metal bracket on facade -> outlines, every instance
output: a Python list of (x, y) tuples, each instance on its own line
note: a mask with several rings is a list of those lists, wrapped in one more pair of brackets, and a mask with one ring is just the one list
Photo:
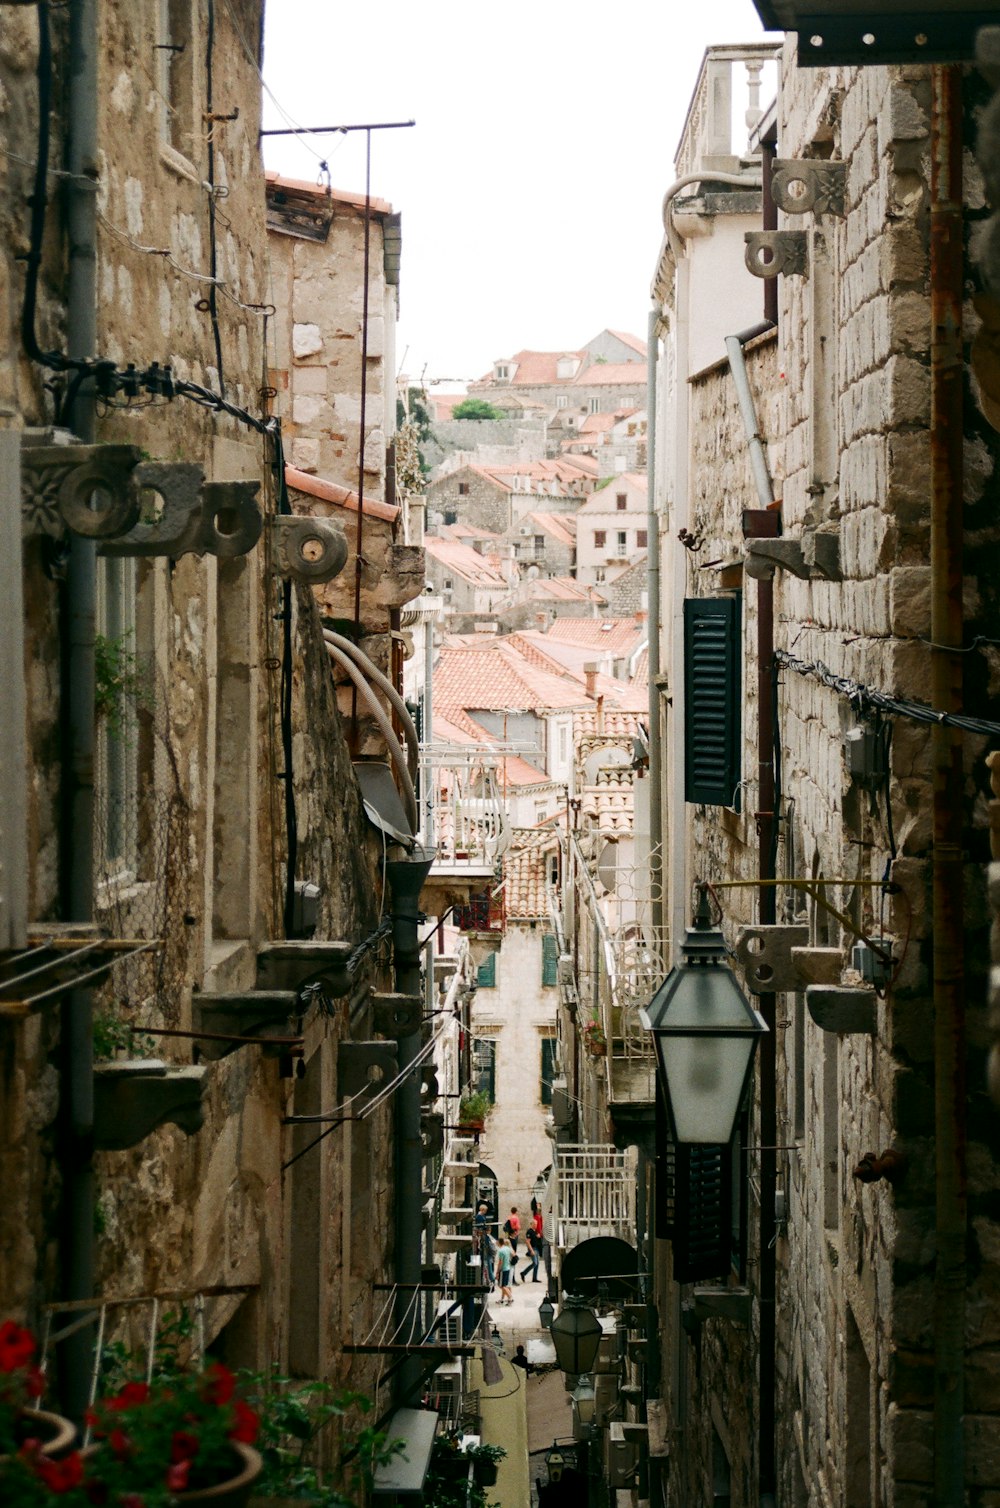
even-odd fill
[(792, 950), (807, 945), (809, 937), (808, 926), (792, 925), (746, 927), (737, 936), (735, 950), (736, 958), (744, 971), (747, 986), (752, 993), (765, 994), (797, 990), (801, 988), (801, 979), (792, 957)]
[[(846, 162), (815, 159), (778, 159), (773, 163), (770, 183), (771, 195), (778, 207), (787, 214), (801, 214), (811, 212), (816, 215), (830, 214), (843, 219), (845, 214)], [(792, 191), (797, 184), (799, 192)]]
[(322, 584), (335, 578), (343, 569), (348, 559), (348, 544), (343, 530), (329, 520), (311, 517), (279, 515), (271, 518), (274, 569), (278, 575), (306, 585)]
[(411, 1036), (420, 1030), (422, 1007), (421, 997), (394, 993), (373, 993), (371, 997), (373, 1008), (374, 1029), (382, 1035), (398, 1039)]
[(421, 1067), (421, 1097), (422, 1103), (429, 1105), (435, 1102), (440, 1096), (439, 1082), (435, 1065), (426, 1064)]
[(752, 275), (765, 279), (785, 275), (806, 275), (808, 271), (808, 245), (806, 231), (783, 230), (777, 231), (747, 232), (745, 236), (745, 264)]
[(822, 1030), (839, 1035), (874, 1034), (877, 1028), (877, 998), (873, 990), (858, 987), (813, 985), (806, 988), (806, 1002), (811, 1018)]
[(355, 1101), (355, 1107), (363, 1105), (367, 1099), (374, 1097), (398, 1072), (397, 1056), (394, 1045), (386, 1042), (342, 1042), (338, 1044), (337, 1072), (339, 1098), (343, 1100), (359, 1096)]
[(21, 468), (22, 484), (22, 532), (25, 537), (43, 534), (62, 539), (68, 529), (88, 539), (107, 539), (131, 530), (139, 518), (139, 496), (132, 479), (142, 451), (131, 445), (28, 444), (22, 444)]
[(146, 462), (135, 467), (132, 480), (136, 489), (160, 495), (163, 508), (154, 520), (139, 523), (125, 535), (102, 545), (99, 553), (109, 556), (140, 557), (165, 556), (176, 558), (186, 553), (227, 559), (246, 554), (259, 540), (264, 522), (255, 500), (260, 485), (258, 481), (205, 482), (202, 467), (189, 463)]
[(421, 1130), (422, 1152), (425, 1157), (437, 1156), (443, 1151), (444, 1143), (444, 1118), (442, 1114), (423, 1112), (421, 1116)]

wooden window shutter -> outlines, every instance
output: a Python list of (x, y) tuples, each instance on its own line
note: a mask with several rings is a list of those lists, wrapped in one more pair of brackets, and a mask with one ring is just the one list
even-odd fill
[(477, 973), (477, 983), (479, 987), (496, 987), (496, 953), (492, 952), (478, 968)]
[(556, 1038), (542, 1037), (541, 1042), (541, 1103), (547, 1106), (552, 1104), (552, 1082), (555, 1075)]
[(739, 808), (741, 724), (740, 709), (740, 600), (735, 597), (684, 600), (685, 645), (685, 798), (686, 802)]
[(656, 1236), (673, 1244), (673, 1281), (684, 1283), (727, 1277), (732, 1261), (732, 1153), (730, 1147), (677, 1144), (670, 1135), (662, 1096), (658, 1086), (656, 1114)]
[(555, 987), (558, 981), (557, 969), (558, 965), (558, 947), (557, 940), (554, 934), (544, 934), (542, 941), (542, 977), (541, 982), (543, 987)]

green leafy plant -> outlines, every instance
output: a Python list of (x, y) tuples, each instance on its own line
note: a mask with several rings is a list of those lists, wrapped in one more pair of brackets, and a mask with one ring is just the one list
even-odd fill
[(149, 696), (148, 679), (145, 669), (130, 644), (132, 635), (130, 630), (115, 639), (100, 635), (95, 636), (94, 658), (95, 666), (95, 715), (103, 722), (110, 737), (120, 740), (125, 736), (129, 708), (148, 705)]
[(112, 1061), (120, 1051), (131, 1057), (149, 1056), (155, 1051), (155, 1043), (153, 1038), (137, 1030), (132, 1024), (109, 1012), (102, 1012), (95, 1015), (93, 1023), (93, 1050), (95, 1061)]
[[(401, 1439), (388, 1443), (384, 1433), (358, 1420), (372, 1410), (372, 1401), (362, 1393), (338, 1389), (322, 1381), (301, 1382), (283, 1377), (241, 1373), (242, 1382), (261, 1422), (258, 1444), (265, 1465), (255, 1490), (257, 1495), (301, 1499), (313, 1508), (346, 1508), (370, 1492), (376, 1469), (405, 1449)], [(338, 1429), (340, 1465), (331, 1481), (316, 1463), (320, 1437), (329, 1427)]]
[(484, 399), (474, 398), (467, 398), (453, 408), (451, 417), (456, 420), (499, 420), (504, 418), (504, 413)]
[(460, 1123), (476, 1124), (483, 1123), (492, 1106), (492, 1102), (486, 1091), (479, 1090), (460, 1098), (458, 1115)]
[(474, 1478), (469, 1482), (469, 1467), (475, 1463), (475, 1450), (489, 1453), (489, 1460), (499, 1460), (506, 1453), (500, 1450), (500, 1457), (494, 1457), (492, 1453), (501, 1448), (490, 1446), (472, 1447), (463, 1452), (458, 1437), (451, 1435), (439, 1435), (434, 1442), (429, 1469), (424, 1487), (423, 1501), (427, 1508), (500, 1508), (495, 1504), (488, 1504), (483, 1484)]

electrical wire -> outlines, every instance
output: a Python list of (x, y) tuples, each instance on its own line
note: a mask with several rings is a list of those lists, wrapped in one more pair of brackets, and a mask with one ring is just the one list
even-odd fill
[(849, 678), (836, 675), (821, 661), (804, 661), (783, 650), (775, 650), (775, 660), (782, 666), (800, 675), (814, 678), (851, 702), (860, 717), (869, 717), (879, 712), (892, 716), (898, 716), (926, 724), (954, 727), (964, 731), (992, 736), (1000, 736), (1000, 723), (964, 714), (938, 711), (925, 703), (906, 698), (895, 697), (875, 688), (868, 687)]
[(255, 72), (263, 90), (281, 117), (292, 130), (301, 144), (315, 157), (320, 168), (328, 170), (327, 165), (322, 155), (311, 144), (310, 139), (314, 134), (306, 127), (301, 126), (285, 109), (265, 81), (256, 54), (249, 44), (242, 30), (238, 17), (230, 0), (224, 0), (233, 28), (247, 58)]
[(214, 91), (213, 60), (215, 37), (215, 0), (208, 0), (207, 12), (205, 73), (206, 83), (206, 110), (210, 125), (207, 142), (209, 198), (209, 260), (211, 277), (208, 300), (216, 356), (219, 391), (225, 397), (225, 379), (221, 332), (218, 314), (218, 254), (216, 212)]

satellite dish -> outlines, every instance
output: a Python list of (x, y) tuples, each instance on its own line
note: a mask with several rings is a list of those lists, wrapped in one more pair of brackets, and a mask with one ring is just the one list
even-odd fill
[(616, 890), (618, 865), (618, 845), (616, 841), (612, 841), (605, 844), (598, 857), (597, 864), (597, 875), (605, 890), (612, 893)]
[(596, 785), (599, 770), (610, 766), (617, 767), (625, 767), (631, 764), (630, 755), (622, 748), (615, 746), (608, 746), (593, 751), (587, 758), (584, 764), (584, 785)]

